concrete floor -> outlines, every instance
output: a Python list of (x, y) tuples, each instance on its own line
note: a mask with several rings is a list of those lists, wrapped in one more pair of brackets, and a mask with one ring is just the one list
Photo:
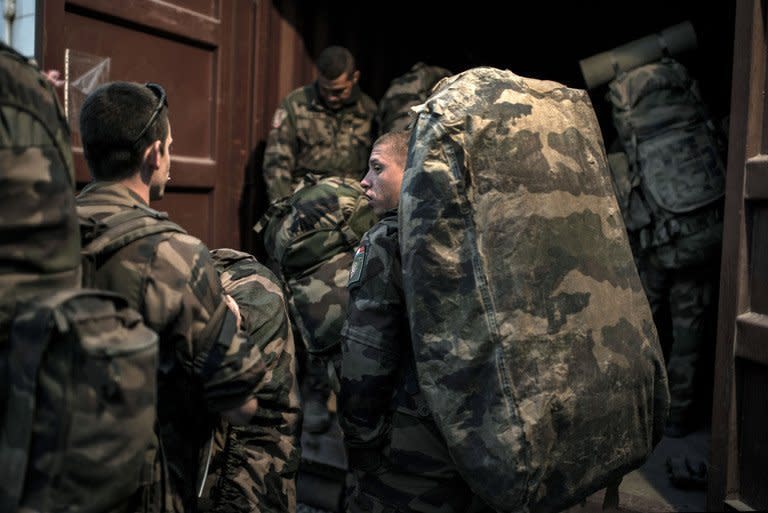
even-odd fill
[[(693, 461), (708, 461), (709, 457), (710, 433), (709, 429), (703, 429), (682, 438), (664, 438), (657, 446), (645, 465), (625, 476), (619, 488), (619, 511), (649, 513), (705, 511), (706, 503), (706, 489), (681, 489), (672, 485), (667, 474), (666, 461), (668, 457), (677, 457), (686, 456)], [(585, 506), (576, 506), (567, 510), (567, 513), (585, 513), (602, 512), (603, 492), (599, 492), (588, 498)]]
[[(706, 489), (682, 489), (671, 485), (667, 472), (666, 458), (687, 456), (691, 461), (709, 461), (710, 431), (707, 427), (681, 438), (664, 437), (643, 466), (625, 476), (619, 488), (619, 511), (631, 513), (657, 513), (705, 511)], [(323, 435), (311, 435), (305, 432), (302, 437), (304, 458), (303, 467), (305, 472), (300, 471), (298, 491), (301, 513), (329, 512), (340, 511), (332, 505), (338, 504), (343, 492), (343, 475), (346, 465), (340, 429), (335, 421), (331, 430)], [(602, 505), (604, 493), (600, 491), (588, 498), (585, 504), (572, 507), (562, 513), (603, 513)], [(335, 406), (330, 410), (335, 413)]]

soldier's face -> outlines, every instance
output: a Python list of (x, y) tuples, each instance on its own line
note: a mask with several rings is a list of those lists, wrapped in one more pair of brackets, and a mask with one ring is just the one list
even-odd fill
[(404, 168), (404, 160), (393, 152), (390, 144), (384, 143), (378, 145), (373, 148), (370, 155), (368, 171), (360, 183), (371, 206), (375, 213), (379, 215), (390, 209), (397, 207), (399, 200), (400, 190), (403, 178)]
[(334, 110), (338, 109), (350, 98), (353, 86), (357, 83), (359, 76), (359, 71), (355, 71), (351, 76), (345, 72), (336, 79), (330, 80), (322, 76), (318, 76), (318, 87), (320, 95), (328, 106)]
[(159, 164), (152, 176), (150, 184), (150, 200), (152, 201), (161, 199), (164, 195), (166, 185), (170, 178), (170, 171), (171, 163), (170, 148), (173, 141), (171, 130), (170, 121), (168, 124), (168, 134), (165, 141), (161, 143), (163, 146), (163, 151), (159, 159)]

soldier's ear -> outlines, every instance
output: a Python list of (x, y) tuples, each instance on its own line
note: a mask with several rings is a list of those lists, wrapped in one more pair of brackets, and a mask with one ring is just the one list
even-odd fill
[(161, 149), (162, 151), (162, 143), (159, 139), (156, 140), (145, 149), (144, 156), (144, 161), (147, 166), (152, 169), (158, 168), (160, 165), (160, 160), (162, 156)]
[(359, 80), (360, 74), (359, 70), (357, 70), (353, 73), (352, 78), (352, 80), (353, 84), (357, 84), (358, 80)]

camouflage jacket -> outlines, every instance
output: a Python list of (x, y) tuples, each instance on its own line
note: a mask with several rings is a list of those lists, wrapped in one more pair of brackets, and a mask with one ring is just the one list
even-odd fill
[(367, 232), (356, 252), (349, 279), (349, 303), (346, 321), (342, 333), (342, 359), (341, 388), (339, 400), (340, 423), (343, 429), (351, 468), (356, 470), (368, 467), (379, 458), (383, 448), (388, 444), (391, 430), (390, 417), (395, 408), (417, 415), (424, 414), (417, 406), (419, 394), (415, 373), (402, 286), (401, 265), (398, 242), (397, 210), (390, 210)]
[(270, 202), (293, 193), (293, 189), (307, 171), (312, 171), (322, 175), (349, 177), (360, 179), (367, 166), (367, 161), (375, 133), (376, 103), (356, 86), (349, 103), (337, 111), (330, 110), (322, 103), (314, 83), (292, 91), (283, 101), (274, 114), (265, 152), (263, 167), (264, 178)]
[[(168, 232), (149, 236), (131, 243), (107, 258), (96, 271), (95, 286), (123, 294), (144, 317), (146, 324), (160, 334), (160, 363), (158, 383), (158, 412), (160, 437), (169, 475), (169, 487), (166, 499), (173, 511), (193, 511), (201, 463), (219, 412), (237, 407), (256, 395), (265, 377), (265, 365), (258, 345), (237, 329), (235, 316), (224, 304), (222, 287), (208, 250), (200, 240), (186, 234)], [(82, 222), (99, 220), (144, 201), (122, 184), (111, 182), (93, 182), (77, 196), (78, 214)]]
[(206, 487), (212, 487), (204, 495), (210, 503), (208, 508), (201, 506), (199, 511), (234, 512), (284, 513), (296, 511), (296, 478), (300, 457), (300, 451), (297, 434), (300, 409), (298, 390), (294, 341), (280, 283), (276, 276), (251, 255), (230, 249), (215, 249), (211, 253), (224, 288), (238, 303), (244, 328), (252, 341), (260, 348), (267, 366), (267, 375), (258, 395), (259, 409), (250, 426), (232, 426), (223, 421), (217, 432), (217, 452), (212, 459), (210, 472)]
[(379, 102), (377, 115), (381, 133), (403, 130), (410, 124), (411, 118), (410, 107), (423, 103), (428, 97), (435, 84), (444, 77), (451, 75), (450, 71), (442, 67), (430, 66), (422, 62), (416, 62), (409, 71), (393, 80)]

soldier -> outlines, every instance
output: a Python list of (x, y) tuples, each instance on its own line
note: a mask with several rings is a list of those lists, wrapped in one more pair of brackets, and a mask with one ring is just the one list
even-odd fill
[(726, 147), (724, 134), (718, 128), (695, 79), (683, 64), (669, 57), (618, 73), (608, 86), (608, 95), (616, 137), (610, 159), (614, 182), (639, 273), (651, 306), (667, 364), (671, 402), (665, 435), (678, 438), (706, 426), (711, 411), (713, 359), (716, 335), (716, 321), (725, 188)]
[[(376, 105), (370, 97), (361, 91), (358, 85), (360, 74), (352, 54), (345, 47), (331, 46), (321, 51), (316, 63), (318, 74), (317, 80), (290, 93), (275, 112), (265, 151), (263, 170), (268, 200), (272, 203), (293, 193), (305, 175), (310, 172), (319, 177), (326, 176), (350, 177), (358, 181), (365, 167), (375, 130)], [(311, 432), (324, 432), (331, 426), (331, 418), (326, 405), (330, 392), (330, 387), (325, 370), (308, 362), (304, 346), (299, 346), (301, 386), (304, 398), (304, 426)], [(302, 345), (308, 342), (300, 339)]]
[(331, 46), (320, 52), (316, 64), (319, 75), (316, 81), (293, 91), (283, 100), (279, 108), (275, 111), (265, 151), (263, 170), (269, 202), (291, 194), (305, 172), (310, 170), (322, 175), (349, 176), (357, 180), (365, 169), (371, 142), (375, 134), (374, 120), (377, 106), (370, 97), (361, 91), (358, 85), (360, 73), (349, 50), (339, 46)]
[[(95, 271), (95, 286), (123, 294), (160, 336), (160, 352), (157, 411), (160, 454), (151, 455), (167, 472), (162, 478), (164, 511), (195, 511), (198, 489), (205, 472), (204, 458), (210, 453), (212, 428), (222, 417), (234, 425), (248, 424), (257, 410), (257, 393), (265, 376), (265, 365), (258, 346), (239, 329), (239, 311), (231, 297), (225, 295), (207, 248), (200, 240), (181, 232), (174, 231), (146, 235), (103, 257)], [(95, 233), (114, 216), (147, 211), (146, 224), (165, 216), (149, 207), (149, 203), (162, 197), (169, 178), (171, 134), (166, 93), (158, 84), (114, 82), (99, 87), (84, 100), (80, 116), (80, 127), (85, 157), (93, 179), (76, 198), (81, 226), (93, 225)], [(95, 234), (84, 230), (84, 244)]]
[(401, 263), (398, 242), (397, 208), (408, 148), (408, 132), (389, 132), (378, 138), (371, 152), (368, 171), (361, 182), (372, 208), (382, 218), (366, 234), (356, 252), (349, 276), (349, 306), (343, 331), (340, 403), (339, 410), (349, 465), (355, 480), (347, 507), (350, 512), (392, 512), (396, 511), (451, 512), (486, 511), (487, 507), (472, 492), (460, 476), (449, 455), (445, 442), (432, 418), (418, 385), (402, 287)]
[(253, 511), (276, 513), (296, 512), (296, 478), (300, 457), (298, 438), (299, 402), (294, 341), (285, 301), (278, 278), (250, 254), (226, 248), (211, 250), (211, 255), (219, 272), (224, 290), (236, 300), (243, 318), (243, 325), (250, 338), (259, 346), (267, 364), (267, 377), (260, 391), (260, 397), (269, 397), (269, 401), (263, 401), (252, 424), (248, 426), (233, 426), (224, 420), (217, 432), (217, 452), (211, 462), (211, 469), (206, 485), (209, 490), (201, 500), (200, 511), (233, 512)]
[[(719, 279), (720, 259), (716, 257), (702, 264), (671, 270), (664, 268), (653, 251), (637, 250), (635, 262), (651, 307), (664, 352), (668, 375), (671, 400), (665, 435), (672, 438), (680, 438), (707, 426), (711, 410), (713, 353), (716, 340), (717, 299), (719, 290)], [(635, 234), (630, 234), (631, 241)]]
[(408, 72), (392, 80), (379, 103), (377, 117), (381, 133), (403, 130), (407, 128), (411, 120), (410, 107), (423, 103), (427, 98), (435, 84), (441, 79), (452, 74), (449, 70), (441, 67), (428, 65), (422, 62), (416, 62)]

